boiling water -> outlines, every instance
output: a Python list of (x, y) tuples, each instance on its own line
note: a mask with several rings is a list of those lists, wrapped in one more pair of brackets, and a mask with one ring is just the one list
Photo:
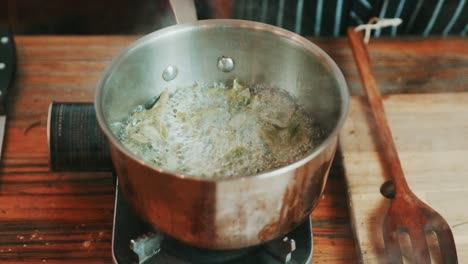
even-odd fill
[(170, 91), (165, 89), (156, 104), (147, 111), (144, 106), (138, 106), (126, 121), (113, 124), (113, 129), (125, 146), (138, 156), (166, 170), (182, 174), (203, 177), (229, 177), (253, 175), (263, 171), (280, 167), (291, 163), (302, 157), (311, 149), (318, 134), (318, 127), (313, 125), (313, 120), (305, 114), (292, 98), (285, 92), (277, 89), (244, 87), (234, 80), (232, 87), (227, 87), (222, 84), (201, 85), (197, 84), (191, 87), (180, 87)]

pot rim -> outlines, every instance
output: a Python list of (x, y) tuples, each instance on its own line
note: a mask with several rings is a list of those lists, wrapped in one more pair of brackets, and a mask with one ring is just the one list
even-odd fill
[[(164, 174), (179, 178), (184, 179), (202, 182), (217, 182), (222, 181), (245, 180), (249, 178), (266, 178), (285, 173), (301, 166), (313, 159), (326, 149), (338, 135), (345, 122), (349, 109), (349, 93), (347, 84), (343, 74), (337, 65), (328, 54), (312, 42), (301, 36), (285, 29), (263, 23), (243, 20), (231, 19), (211, 19), (207, 20), (199, 20), (195, 22), (174, 25), (155, 31), (140, 38), (128, 46), (115, 57), (114, 57), (101, 76), (96, 90), (94, 103), (97, 119), (100, 126), (110, 143), (129, 158), (143, 166)], [(105, 85), (116, 67), (136, 49), (141, 46), (157, 38), (195, 29), (200, 28), (224, 27), (229, 28), (242, 28), (260, 31), (268, 32), (291, 41), (317, 56), (325, 65), (335, 77), (340, 90), (341, 108), (339, 119), (332, 131), (327, 136), (318, 146), (314, 147), (308, 155), (288, 165), (247, 176), (220, 178), (207, 178), (188, 175), (180, 174), (165, 170), (143, 160), (126, 148), (116, 137), (109, 127), (105, 119), (102, 109), (102, 99)]]

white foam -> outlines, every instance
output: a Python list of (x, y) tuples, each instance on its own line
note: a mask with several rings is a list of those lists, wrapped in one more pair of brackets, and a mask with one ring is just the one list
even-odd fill
[(126, 147), (144, 159), (167, 170), (188, 175), (204, 177), (229, 177), (254, 175), (262, 171), (279, 167), (293, 162), (301, 157), (312, 148), (314, 131), (311, 121), (299, 108), (291, 97), (283, 91), (265, 88), (246, 88), (235, 82), (233, 88), (218, 83), (209, 85), (197, 84), (191, 87), (181, 87), (171, 91), (166, 91), (152, 109), (146, 110), (139, 105), (125, 122), (113, 125), (114, 130)]

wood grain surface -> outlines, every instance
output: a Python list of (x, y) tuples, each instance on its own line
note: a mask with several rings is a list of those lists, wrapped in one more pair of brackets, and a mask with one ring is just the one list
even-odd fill
[[(451, 227), (458, 252), (459, 263), (468, 263), (468, 214), (466, 203), (468, 192), (468, 140), (466, 136), (468, 132), (468, 91), (459, 93), (401, 94), (388, 96), (384, 103), (385, 109), (409, 186), (418, 197), (442, 215)], [(354, 229), (358, 251), (357, 257), (362, 264), (387, 263), (384, 258), (384, 245), (382, 235), (382, 224), (386, 211), (390, 205), (390, 201), (382, 196), (379, 190), (382, 185), (389, 177), (383, 166), (376, 142), (374, 128), (368, 121), (371, 117), (366, 101), (359, 98), (352, 98), (350, 115), (340, 136), (341, 146), (351, 208), (350, 212)], [(406, 262), (411, 257), (404, 253)]]
[[(468, 143), (466, 131), (468, 122), (468, 75), (462, 74), (463, 90), (455, 92), (440, 92), (388, 95), (383, 104), (377, 89), (377, 82), (372, 75), (372, 68), (359, 35), (349, 28), (348, 34), (361, 74), (368, 100), (361, 98), (352, 98), (350, 114), (340, 136), (340, 140), (350, 203), (351, 220), (358, 250), (357, 258), (360, 263), (464, 263), (468, 263), (468, 212), (463, 201), (468, 194), (468, 165), (465, 160), (468, 155)], [(388, 199), (381, 194), (386, 182), (391, 179), (396, 184), (394, 198)], [(468, 65), (468, 53), (455, 54), (445, 54), (464, 62), (460, 68), (466, 70)], [(456, 256), (455, 249), (458, 249), (458, 262)], [(408, 186), (417, 194), (417, 199)]]
[[(53, 173), (49, 171), (46, 137), (47, 108), (51, 101), (75, 101), (88, 102), (93, 99), (95, 86), (101, 73), (112, 57), (137, 37), (122, 36), (65, 37), (57, 36), (20, 36), (16, 38), (18, 57), (18, 77), (9, 101), (10, 109), (0, 172), (0, 263), (111, 263), (111, 237), (114, 191), (111, 175), (106, 173)], [(370, 51), (375, 73), (383, 93), (404, 92), (416, 93), (460, 91), (467, 87), (467, 64), (457, 56), (468, 53), (465, 39), (448, 38), (444, 39), (406, 39), (400, 40), (383, 39), (370, 43)], [(339, 156), (334, 165), (324, 195), (312, 214), (314, 229), (314, 263), (353, 263), (356, 259), (354, 241), (350, 224), (345, 183)], [(331, 55), (344, 72), (352, 93), (359, 96), (362, 92), (358, 74), (354, 65), (351, 52), (345, 39), (322, 39), (314, 41)]]
[[(426, 240), (426, 233), (430, 233), (436, 236), (438, 241), (436, 246), (445, 264), (457, 263), (457, 256), (455, 243), (451, 228), (442, 216), (417, 197), (408, 186), (389, 124), (385, 112), (382, 98), (372, 68), (366, 45), (363, 40), (364, 35), (360, 32), (355, 32), (354, 28), (348, 28), (347, 34), (361, 78), (367, 99), (367, 104), (373, 118), (367, 121), (373, 124), (373, 133), (377, 146), (381, 165), (386, 174), (391, 179), (387, 183), (391, 182), (394, 186), (385, 188), (385, 184), (380, 188), (381, 192), (385, 197), (390, 199), (391, 203), (384, 215), (380, 228), (385, 247), (386, 255), (386, 261), (390, 263), (403, 263), (403, 250), (405, 246), (400, 238), (404, 235), (408, 238), (412, 254), (411, 263), (427, 264), (425, 263), (440, 263), (431, 261), (431, 251)], [(432, 179), (434, 184), (438, 183), (443, 175), (439, 177)], [(354, 193), (350, 187), (351, 200), (352, 202)], [(350, 179), (351, 173), (347, 173), (348, 183)], [(357, 175), (353, 179), (365, 179)], [(356, 210), (359, 205), (351, 208)], [(352, 214), (357, 212), (353, 209)], [(350, 116), (349, 120), (354, 119)], [(379, 228), (375, 229), (378, 233)], [(462, 119), (457, 121), (466, 121)]]

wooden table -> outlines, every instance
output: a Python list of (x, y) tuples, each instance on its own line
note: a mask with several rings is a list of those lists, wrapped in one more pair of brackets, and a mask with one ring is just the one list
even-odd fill
[[(111, 263), (111, 234), (114, 199), (114, 187), (110, 173), (54, 173), (49, 170), (46, 137), (47, 108), (51, 101), (92, 101), (97, 80), (110, 59), (132, 41), (136, 37), (118, 36), (69, 37), (46, 36), (18, 36), (16, 40), (18, 52), (18, 78), (14, 89), (10, 95), (10, 108), (0, 173), (0, 263)], [(466, 61), (457, 60), (457, 55), (465, 51), (466, 39), (449, 38), (445, 39), (381, 39), (369, 44), (375, 72), (383, 93), (396, 92), (459, 91), (467, 87)], [(314, 263), (349, 263), (355, 261), (354, 244), (350, 222), (343, 172), (338, 155), (322, 199), (312, 214), (314, 229)], [(321, 39), (314, 41), (335, 59), (345, 74), (353, 95), (361, 95), (361, 86), (347, 41), (343, 39)]]

